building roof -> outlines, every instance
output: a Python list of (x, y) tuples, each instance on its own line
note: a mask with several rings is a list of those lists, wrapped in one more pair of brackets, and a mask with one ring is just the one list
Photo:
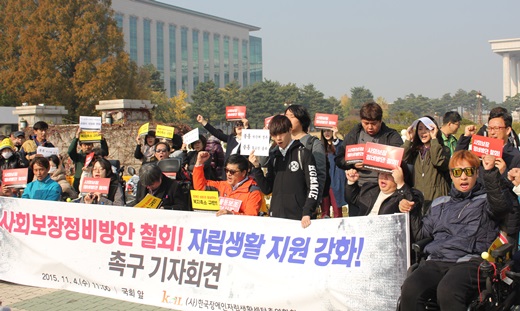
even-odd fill
[(7, 124), (18, 124), (18, 117), (17, 115), (13, 115), (13, 111), (15, 111), (15, 107), (0, 107), (0, 124), (4, 125)]
[(250, 31), (257, 31), (261, 29), (260, 27), (250, 25), (234, 21), (203, 13), (183, 8), (153, 0), (136, 0), (134, 1), (146, 3), (167, 9), (169, 9), (184, 13), (221, 22), (248, 29)]

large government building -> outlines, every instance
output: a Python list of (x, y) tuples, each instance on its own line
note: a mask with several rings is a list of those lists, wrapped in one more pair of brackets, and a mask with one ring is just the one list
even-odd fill
[(243, 87), (262, 80), (262, 43), (261, 38), (251, 36), (249, 32), (261, 30), (258, 27), (166, 4), (152, 0), (112, 0), (112, 6), (118, 26), (123, 30), (126, 48), (131, 57), (139, 66), (153, 64), (161, 74), (164, 80), (164, 87), (169, 96), (175, 96), (178, 90), (183, 90), (191, 95), (198, 83), (213, 80), (218, 87), (223, 87), (234, 79)]

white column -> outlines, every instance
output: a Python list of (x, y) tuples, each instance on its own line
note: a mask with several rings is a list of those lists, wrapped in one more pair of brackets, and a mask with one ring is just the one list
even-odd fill
[(137, 65), (141, 67), (144, 63), (144, 27), (143, 18), (139, 17), (137, 17), (137, 57)]
[(518, 69), (517, 71), (518, 59), (515, 57), (510, 57), (511, 69), (510, 75), (511, 77), (511, 96), (515, 96), (518, 92)]
[(177, 25), (176, 30), (176, 73), (177, 81), (176, 83), (177, 87), (177, 91), (182, 89), (182, 51), (181, 44), (182, 46), (181, 29), (182, 27), (179, 25)]
[(214, 81), (214, 73), (215, 75), (214, 66), (214, 43), (215, 45), (214, 39), (214, 35), (213, 33), (209, 33), (209, 72), (210, 80)]
[(246, 81), (243, 81), (243, 68), (244, 64), (242, 63), (243, 59), (243, 55), (244, 51), (242, 51), (242, 49), (243, 43), (242, 45), (243, 40), (239, 38), (238, 41), (238, 81), (240, 86), (242, 87), (245, 85)]
[(511, 96), (511, 88), (510, 63), (510, 57), (509, 53), (504, 53), (503, 55), (502, 53), (503, 61), (503, 100), (506, 100), (507, 96)]

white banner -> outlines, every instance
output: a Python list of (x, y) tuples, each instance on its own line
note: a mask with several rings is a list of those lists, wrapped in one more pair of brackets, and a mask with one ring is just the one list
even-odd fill
[(199, 129), (197, 128), (194, 129), (188, 132), (183, 135), (183, 143), (187, 145), (188, 145), (199, 140), (200, 139), (199, 134)]
[(52, 155), (60, 156), (59, 155), (59, 149), (55, 147), (48, 147), (38, 146), (37, 149), (37, 154), (40, 154), (44, 156), (44, 157), (48, 157)]
[(101, 117), (80, 116), (80, 121), (79, 125), (82, 130), (87, 131), (100, 131), (102, 126), (102, 124)]
[(257, 129), (243, 129), (242, 134), (240, 154), (248, 156), (254, 149), (256, 156), (269, 156), (270, 141), (270, 137), (269, 130)]
[(211, 213), (185, 212), (59, 202), (39, 201), (0, 197), (0, 279), (25, 285), (63, 289), (180, 310), (394, 310), (401, 286), (406, 274), (406, 215), (402, 214), (380, 216), (313, 220), (310, 227), (302, 229), (299, 221), (262, 217), (230, 215), (218, 217)]

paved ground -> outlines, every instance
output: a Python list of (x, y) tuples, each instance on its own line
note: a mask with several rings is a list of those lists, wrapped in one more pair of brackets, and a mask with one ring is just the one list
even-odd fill
[(151, 311), (170, 310), (168, 309), (145, 305), (107, 298), (78, 293), (65, 290), (40, 288), (36, 287), (26, 286), (0, 281), (0, 302), (2, 302), (2, 307), (9, 306), (12, 311), (46, 311), (50, 310), (55, 311), (84, 310), (136, 310)]

